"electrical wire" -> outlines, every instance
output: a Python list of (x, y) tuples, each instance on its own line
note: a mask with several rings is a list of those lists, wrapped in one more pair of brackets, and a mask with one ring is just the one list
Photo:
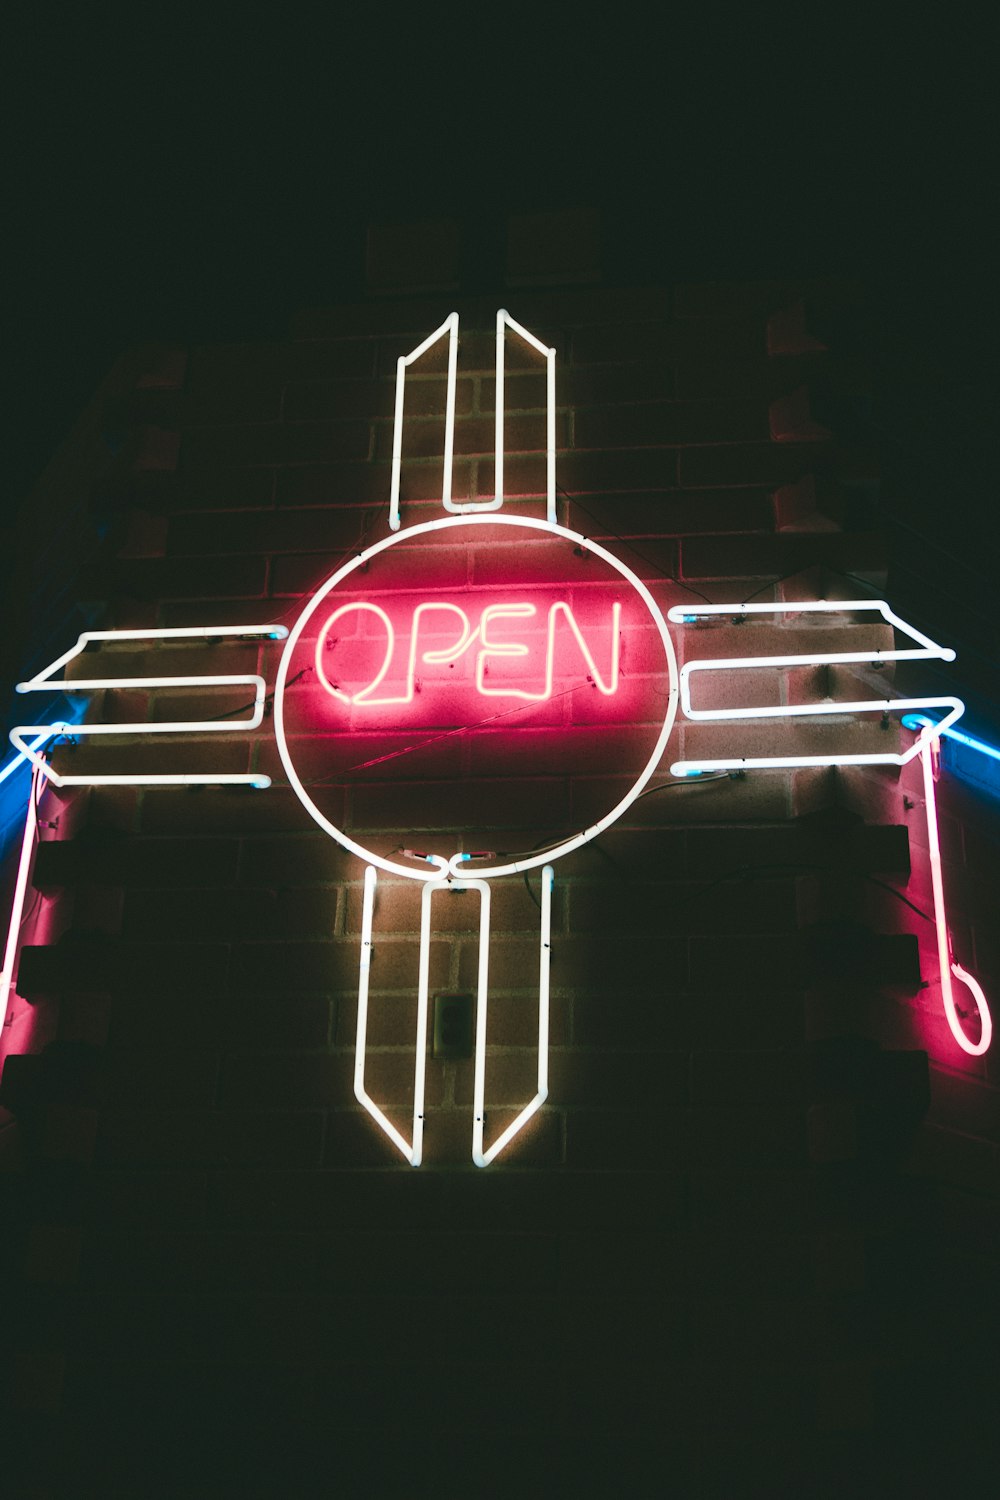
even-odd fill
[(722, 771), (711, 773), (702, 773), (696, 776), (690, 776), (647, 789), (634, 799), (633, 805), (639, 801), (656, 794), (704, 784), (720, 780), (739, 780), (744, 779), (745, 773), (738, 771)]
[(784, 575), (768, 581), (741, 601), (744, 605), (750, 602), (768, 589), (776, 586), (809, 571), (813, 568), (821, 568), (837, 577), (848, 579), (861, 584), (868, 589), (872, 589), (874, 585), (857, 575), (846, 571), (833, 568), (818, 560), (814, 563), (808, 564)]
[(625, 538), (614, 532), (607, 524), (576, 497), (557, 484), (554, 488), (568, 501), (596, 521), (612, 537), (636, 555), (662, 577), (679, 587), (709, 603), (714, 602), (702, 592), (682, 582)]
[[(713, 781), (741, 779), (741, 772), (721, 772), (696, 778), (685, 778), (648, 789), (635, 798), (632, 805), (655, 793), (682, 789)], [(601, 855), (613, 865), (621, 878), (627, 882), (627, 876), (623, 875), (622, 867), (598, 840), (592, 840), (583, 846)], [(521, 851), (521, 854), (512, 854), (507, 851), (497, 851), (497, 857), (517, 858), (526, 853), (546, 852), (550, 849), (558, 847), (564, 839), (543, 846), (536, 844), (530, 851)], [(534, 903), (540, 908), (540, 904), (529, 883), (529, 871), (524, 871), (523, 876), (525, 888)]]

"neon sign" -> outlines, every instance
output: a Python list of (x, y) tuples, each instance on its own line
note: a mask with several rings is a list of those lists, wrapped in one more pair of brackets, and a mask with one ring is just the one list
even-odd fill
[[(797, 717), (907, 712), (921, 731), (909, 749), (880, 752), (687, 758), (669, 766), (673, 776), (805, 766), (902, 765), (919, 756), (923, 767), (943, 1005), (955, 1042), (974, 1057), (989, 1048), (993, 1023), (982, 987), (951, 955), (937, 836), (932, 757), (939, 735), (951, 733), (965, 706), (956, 697), (887, 698), (708, 708), (696, 705), (696, 685), (709, 673), (838, 665), (875, 666), (902, 660), (954, 660), (954, 653), (907, 624), (882, 600), (674, 606), (665, 615), (645, 583), (612, 552), (555, 519), (555, 353), (501, 309), (496, 319), (496, 494), (487, 500), (457, 501), (452, 496), (458, 330), (457, 313), (397, 363), (389, 523), (390, 535), (362, 549), (314, 592), (290, 632), (282, 624), (85, 633), (63, 656), (17, 689), (25, 693), (56, 688), (70, 694), (122, 688), (252, 689), (247, 716), (116, 724), (26, 725), (11, 731), (18, 758), (32, 764), (32, 782), (0, 985), (0, 1012), (11, 993), (42, 785), (242, 785), (265, 790), (272, 782), (264, 773), (57, 773), (45, 749), (58, 737), (243, 733), (261, 727), (268, 695), (263, 673), (58, 677), (90, 645), (193, 644), (233, 639), (284, 642), (272, 696), (276, 746), (290, 786), (312, 821), (364, 863), (354, 1090), (359, 1102), (405, 1160), (417, 1167), (423, 1158), (433, 898), (442, 890), (475, 891), (480, 902), (471, 1159), (485, 1167), (508, 1147), (547, 1098), (552, 894), (557, 860), (599, 836), (630, 808), (660, 768), (678, 713), (690, 724), (793, 720)], [(413, 709), (425, 681), (444, 680), (458, 666), (468, 689), (483, 699), (509, 699), (526, 711), (555, 697), (557, 679), (596, 690), (598, 702), (618, 698), (630, 630), (646, 630), (655, 644), (658, 708), (651, 726), (651, 749), (609, 811), (544, 847), (513, 855), (458, 848), (442, 854), (403, 849), (400, 859), (367, 847), (321, 808), (312, 781), (296, 763), (295, 713), (289, 689), (303, 674), (296, 662), (312, 667), (326, 707), (343, 713), (347, 733), (366, 725), (371, 709)], [(492, 881), (541, 868), (536, 1093), (489, 1144), (485, 1132)], [(513, 542), (546, 539), (610, 570), (612, 585), (581, 625), (580, 605), (560, 578), (544, 599), (512, 586), (506, 597), (473, 600), (474, 589), (457, 588), (450, 597), (415, 596), (408, 613), (387, 595), (374, 599), (370, 566), (396, 546), (420, 539), (453, 544), (495, 543), (497, 537)], [(422, 883), (418, 961), (413, 1113), (408, 1140), (368, 1091), (366, 1061), (374, 923), (380, 872)], [(901, 649), (716, 656), (678, 666), (668, 623), (685, 627), (756, 617), (823, 616), (870, 612), (912, 644)], [(445, 337), (449, 345), (440, 518), (401, 528), (400, 489), (406, 373), (420, 356)], [(545, 360), (547, 412), (545, 518), (504, 513), (505, 350), (512, 332)], [(980, 1040), (972, 1043), (964, 1031), (952, 981), (966, 985), (980, 1018)], [(937, 722), (922, 716), (925, 708), (945, 711)]]
[[(484, 605), (478, 625), (473, 630), (467, 613), (460, 606), (442, 601), (418, 603), (411, 617), (404, 693), (376, 695), (376, 690), (390, 672), (394, 658), (396, 633), (386, 609), (364, 600), (341, 605), (329, 617), (319, 633), (315, 653), (316, 675), (328, 693), (345, 703), (359, 705), (385, 705), (413, 702), (418, 664), (453, 665), (478, 641), (482, 644), (475, 657), (475, 683), (477, 692), (484, 697), (515, 697), (530, 701), (544, 701), (552, 696), (557, 623), (564, 619), (575, 637), (586, 666), (589, 679), (605, 697), (615, 694), (619, 682), (621, 605), (617, 601), (611, 606), (608, 676), (603, 677), (569, 604), (561, 600), (551, 604), (547, 615), (544, 684), (540, 692), (507, 685), (498, 687), (486, 685), (491, 660), (529, 657), (530, 649), (526, 642), (496, 639), (491, 635), (495, 621), (503, 631), (503, 622), (526, 621), (537, 617), (537, 605), (527, 601)], [(374, 679), (352, 695), (330, 680), (325, 659), (327, 651), (338, 643), (330, 630), (352, 613), (372, 614), (385, 633), (385, 655)], [(461, 624), (458, 640), (442, 649), (421, 651), (419, 643), (421, 621), (443, 611)]]
[[(953, 960), (945, 904), (936, 803), (935, 778), (938, 745), (933, 726), (923, 728), (915, 742), (915, 748), (921, 760), (929, 847), (939, 971), (945, 1015), (952, 1034), (959, 1046), (969, 1055), (978, 1056), (988, 1051), (992, 1038), (992, 1018), (982, 987), (971, 973)], [(979, 1014), (981, 1030), (979, 1043), (972, 1043), (965, 1032), (958, 1011), (952, 981), (953, 976), (967, 989)]]
[[(691, 676), (701, 673), (841, 664), (868, 665), (877, 669), (889, 662), (905, 660), (954, 660), (955, 652), (936, 643), (896, 615), (885, 600), (821, 601), (771, 604), (677, 606), (668, 611), (668, 619), (690, 625), (710, 616), (743, 619), (750, 615), (784, 615), (876, 612), (893, 629), (917, 644), (904, 649), (709, 658), (687, 662), (680, 673), (681, 706), (685, 717), (693, 721), (762, 720), (849, 713), (903, 713), (902, 725), (921, 731), (905, 751), (826, 755), (710, 758), (675, 762), (670, 769), (676, 776), (696, 776), (713, 771), (844, 765), (905, 765), (917, 757), (921, 761), (925, 796), (924, 801), (930, 854), (939, 975), (944, 1011), (954, 1040), (970, 1056), (986, 1053), (992, 1038), (992, 1019), (982, 987), (969, 971), (953, 962), (945, 905), (939, 844), (933, 762), (941, 735), (952, 736), (992, 756), (997, 752), (952, 728), (964, 711), (964, 702), (951, 696), (840, 701), (697, 710), (692, 704)], [(963, 1029), (954, 996), (953, 977), (968, 989), (979, 1016), (981, 1030), (978, 1044), (971, 1041)], [(945, 709), (945, 716), (936, 721), (914, 711), (929, 708)]]

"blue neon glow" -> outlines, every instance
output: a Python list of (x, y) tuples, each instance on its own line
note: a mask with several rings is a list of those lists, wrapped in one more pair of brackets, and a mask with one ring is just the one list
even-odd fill
[[(994, 796), (1000, 797), (1000, 749), (953, 727), (941, 731), (942, 741), (951, 741), (942, 745), (944, 763), (947, 769), (961, 779)], [(901, 721), (904, 727), (915, 731), (934, 726), (939, 722), (922, 713), (905, 714)]]

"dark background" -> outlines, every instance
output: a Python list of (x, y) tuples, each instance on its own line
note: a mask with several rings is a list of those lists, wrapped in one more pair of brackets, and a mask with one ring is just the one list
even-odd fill
[(492, 29), (483, 20), (337, 14), (318, 28), (313, 13), (284, 19), (279, 31), (252, 14), (112, 9), (24, 14), (7, 42), (11, 61), (6, 354), (15, 385), (4, 500), (20, 501), (117, 353), (151, 338), (181, 343), (282, 333), (293, 310), (362, 296), (365, 225), (371, 220), (457, 213), (467, 226), (466, 283), (491, 290), (499, 279), (505, 214), (576, 202), (599, 207), (605, 226), (605, 280), (611, 284), (789, 275), (860, 274), (899, 331), (900, 346), (918, 343), (945, 381), (995, 389), (992, 317), (996, 133), (989, 51), (969, 12), (898, 20), (866, 14), (863, 23), (830, 9), (745, 14), (714, 7), (592, 21), (575, 11), (548, 18), (508, 7)]

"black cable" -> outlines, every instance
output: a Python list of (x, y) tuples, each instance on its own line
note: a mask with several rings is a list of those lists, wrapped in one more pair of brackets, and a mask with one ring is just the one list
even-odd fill
[(861, 584), (868, 589), (872, 589), (873, 585), (856, 574), (830, 567), (818, 559), (815, 563), (808, 564), (767, 582), (740, 602), (745, 604), (750, 602), (766, 590), (808, 571), (812, 568), (821, 568), (835, 576), (848, 579)]
[(874, 876), (836, 866), (802, 861), (765, 863), (742, 866), (726, 872), (698, 891), (673, 903), (663, 910), (674, 910), (697, 901), (729, 881), (753, 879), (758, 872), (812, 872), (836, 874), (847, 874), (857, 879), (862, 879), (888, 892), (928, 923), (933, 923), (935, 918), (916, 905), (899, 890)]
[(576, 497), (571, 495), (557, 484), (555, 488), (566, 499), (596, 521), (606, 530), (608, 534), (645, 562), (664, 578), (690, 593), (702, 599), (707, 603), (713, 603), (711, 599), (700, 591), (682, 582), (634, 545), (635, 544), (614, 532), (610, 527)]
[[(41, 844), (38, 815), (42, 787), (40, 777), (36, 780), (33, 775), (31, 789), (29, 794), (34, 805), (35, 821), (33, 836), (34, 845), (36, 850)], [(33, 893), (30, 906), (27, 912), (22, 915), (18, 930), (18, 936), (26, 925), (36, 914), (42, 902), (42, 893), (37, 886), (32, 886)]]
[[(368, 544), (368, 536), (389, 509), (390, 503), (387, 499), (378, 509), (365, 511), (360, 532), (354, 543), (343, 549), (339, 555), (342, 560), (351, 555), (360, 555)], [(289, 606), (278, 619), (269, 623), (284, 624), (287, 618), (293, 615), (297, 618), (304, 608), (301, 597)]]
[[(454, 727), (422, 741), (416, 742), (368, 761), (346, 768), (341, 779), (329, 781), (318, 778), (305, 782), (304, 785), (334, 787), (348, 784), (343, 778), (355, 771), (363, 770), (420, 750), (443, 739), (459, 734), (472, 732), (485, 725), (521, 712), (529, 711), (537, 705), (533, 702), (518, 705), (511, 709), (502, 711), (470, 724)], [(580, 683), (551, 696), (546, 702), (551, 702), (561, 697), (580, 690), (589, 683)]]

